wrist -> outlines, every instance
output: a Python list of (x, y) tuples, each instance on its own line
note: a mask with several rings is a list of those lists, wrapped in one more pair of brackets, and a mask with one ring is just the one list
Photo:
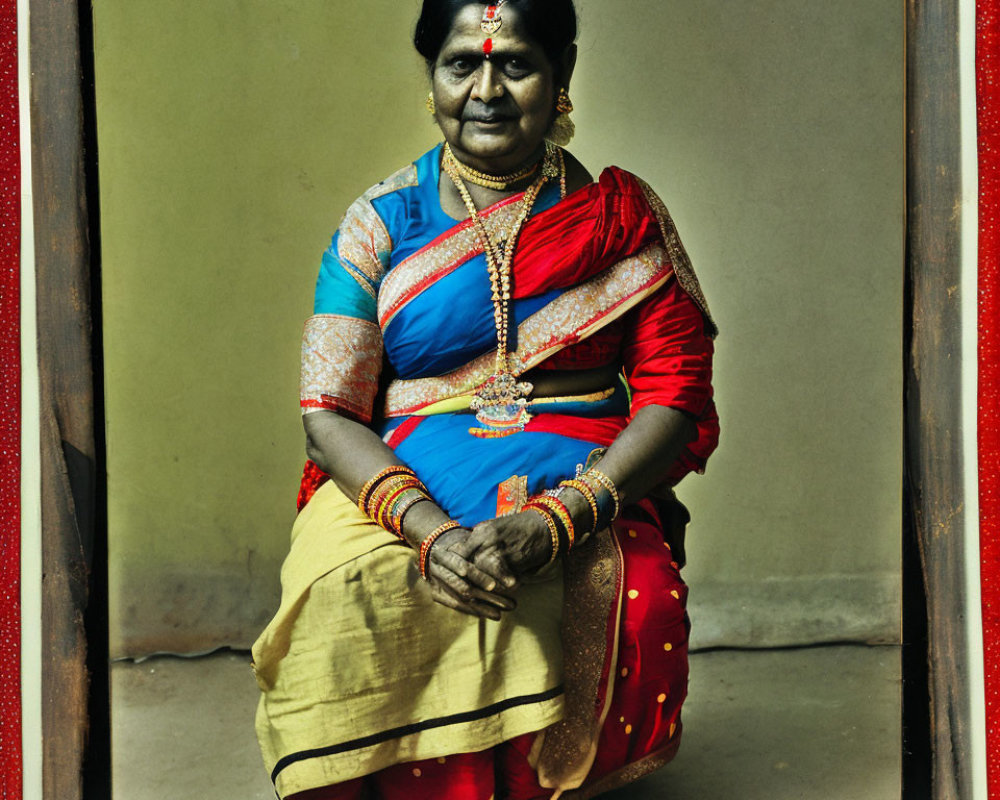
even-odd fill
[(578, 531), (591, 531), (595, 521), (592, 509), (586, 498), (579, 489), (567, 486), (558, 496), (563, 502), (569, 512)]
[(402, 532), (406, 541), (415, 548), (419, 548), (420, 544), (433, 530), (446, 522), (450, 519), (446, 513), (431, 500), (428, 498), (423, 501), (415, 504), (409, 509), (402, 521)]
[(431, 550), (441, 537), (448, 533), (461, 527), (460, 523), (453, 520), (448, 520), (434, 529), (425, 536), (420, 543), (418, 562), (421, 576), (426, 580), (430, 580), (430, 575), (429, 571)]
[(562, 553), (568, 552), (573, 546), (575, 538), (575, 529), (573, 521), (564, 503), (558, 498), (547, 493), (534, 496), (523, 509), (533, 511), (541, 517), (547, 529), (551, 543), (550, 564)]

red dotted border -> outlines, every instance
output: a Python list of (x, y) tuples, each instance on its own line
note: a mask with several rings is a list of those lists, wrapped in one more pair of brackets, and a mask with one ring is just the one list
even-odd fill
[(17, 26), (16, 0), (0, 0), (0, 720), (0, 764), (4, 770), (0, 778), (0, 797), (20, 799), (22, 792), (20, 645), (20, 332), (19, 305), (20, 275), (20, 185)]

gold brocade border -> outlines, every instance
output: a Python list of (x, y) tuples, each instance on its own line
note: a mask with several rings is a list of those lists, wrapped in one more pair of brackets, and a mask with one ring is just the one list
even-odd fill
[[(556, 352), (584, 338), (621, 316), (668, 280), (672, 273), (670, 262), (662, 245), (653, 243), (636, 255), (622, 260), (588, 281), (567, 291), (522, 322), (518, 329), (518, 347), (512, 358), (514, 374), (519, 375), (537, 365)], [(492, 350), (447, 375), (409, 380), (394, 380), (386, 391), (385, 416), (398, 416), (415, 413), (423, 407), (440, 400), (474, 392), (493, 373), (495, 354)]]
[[(456, 224), (456, 228), (437, 241), (407, 258), (394, 267), (384, 279), (378, 292), (378, 317), (383, 330), (407, 303), (428, 286), (483, 252), (482, 242), (471, 221)], [(481, 215), (487, 225), (491, 239), (495, 241), (505, 241), (520, 211), (520, 203), (506, 202), (484, 211)]]
[(708, 320), (711, 336), (717, 334), (718, 328), (712, 317), (693, 267), (666, 206), (660, 198), (646, 182), (636, 176), (636, 178), (650, 206), (657, 218), (666, 248), (679, 284), (698, 306)]
[(681, 742), (682, 726), (679, 722), (678, 727), (668, 743), (660, 749), (607, 775), (591, 784), (561, 794), (562, 800), (586, 800), (616, 789), (640, 779), (670, 763), (676, 756)]
[(381, 331), (376, 323), (347, 316), (331, 314), (311, 316), (305, 323), (302, 340), (302, 355), (300, 385), (300, 403), (304, 412), (319, 409), (346, 409), (365, 421), (370, 421), (379, 381), (383, 349)]
[[(577, 788), (583, 783), (596, 757), (599, 738), (612, 702), (618, 655), (624, 566), (621, 549), (613, 529), (606, 529), (593, 537), (596, 541), (566, 558), (564, 568), (564, 597), (562, 631), (564, 663), (565, 710), (563, 718), (540, 733), (536, 745), (538, 756), (536, 767), (540, 786), (565, 791)], [(597, 706), (605, 662), (610, 658), (603, 706)], [(609, 617), (615, 620), (614, 635), (609, 647), (607, 629)]]
[[(385, 271), (384, 262), (392, 248), (392, 241), (386, 226), (373, 207), (372, 201), (382, 196), (418, 184), (416, 165), (410, 164), (369, 189), (349, 207), (338, 228), (339, 234), (337, 256), (351, 265), (371, 281), (372, 285), (377, 286)], [(359, 280), (364, 289), (374, 296), (374, 290)]]

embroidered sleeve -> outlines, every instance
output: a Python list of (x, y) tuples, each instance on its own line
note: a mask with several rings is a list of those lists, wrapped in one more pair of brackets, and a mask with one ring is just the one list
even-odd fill
[(300, 399), (303, 413), (321, 410), (338, 411), (365, 423), (370, 422), (380, 375), (382, 359), (382, 337), (378, 325), (372, 321), (337, 314), (321, 314), (310, 317), (306, 322), (302, 342), (302, 365), (300, 389)]
[(383, 357), (382, 335), (376, 319), (376, 303), (380, 284), (387, 270), (392, 249), (391, 234), (373, 204), (377, 198), (416, 182), (415, 166), (410, 165), (369, 190), (349, 207), (322, 259), (315, 295), (314, 315), (307, 320), (303, 334), (300, 388), (300, 402), (303, 413), (324, 410), (338, 411), (366, 423), (371, 421), (374, 402), (378, 389)]

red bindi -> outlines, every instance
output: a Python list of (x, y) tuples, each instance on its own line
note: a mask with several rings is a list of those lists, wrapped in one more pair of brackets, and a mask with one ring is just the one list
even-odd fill
[(493, 50), (493, 38), (487, 38), (484, 42), (483, 47), (483, 51), (484, 55), (488, 58), (491, 54)]

